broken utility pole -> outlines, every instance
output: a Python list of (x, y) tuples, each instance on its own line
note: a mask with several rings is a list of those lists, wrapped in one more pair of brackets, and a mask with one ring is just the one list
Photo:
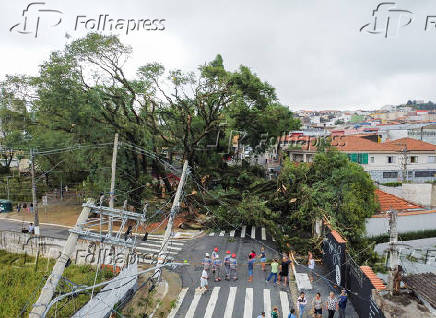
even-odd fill
[[(59, 281), (61, 278), (67, 263), (71, 258), (76, 247), (77, 241), (79, 237), (78, 233), (70, 232), (69, 236), (66, 242), (62, 252), (53, 268), (52, 272), (41, 291), (39, 298), (33, 306), (32, 310), (29, 314), (29, 318), (41, 318), (48, 305), (52, 299)], [(82, 226), (87, 220), (91, 209), (85, 206), (82, 211), (77, 220), (75, 228), (81, 228)], [(87, 204), (94, 204), (94, 199), (88, 199)]]
[[(163, 239), (159, 254), (158, 255), (158, 266), (163, 264), (167, 254), (167, 250), (173, 226), (174, 219), (175, 215), (178, 211), (179, 207), (179, 203), (183, 188), (185, 182), (188, 169), (188, 160), (185, 160), (184, 162), (182, 174), (180, 180), (171, 209), (169, 218), (165, 233)], [(159, 280), (161, 273), (161, 267), (158, 267), (155, 272), (157, 280)]]

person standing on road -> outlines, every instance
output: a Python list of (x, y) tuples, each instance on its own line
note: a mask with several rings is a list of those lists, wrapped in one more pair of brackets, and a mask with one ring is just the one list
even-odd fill
[(226, 252), (226, 257), (225, 255), (224, 260), (225, 278), (226, 280), (230, 280), (230, 265), (231, 253), (228, 249)]
[(230, 261), (230, 272), (232, 279), (236, 281), (238, 279), (237, 276), (237, 263), (236, 254), (233, 253), (231, 256)]
[(250, 255), (249, 253), (249, 257), (251, 255), (252, 258), (255, 258), (256, 256), (256, 254), (254, 250), (251, 250)]
[(312, 301), (313, 310), (314, 316), (314, 318), (322, 318), (322, 300), (321, 296), (319, 292), (318, 291)]
[(213, 270), (215, 281), (216, 282), (222, 281), (220, 276), (222, 263), (220, 258), (217, 252), (213, 260)]
[(209, 253), (205, 253), (205, 257), (202, 262), (203, 268), (205, 270), (208, 272), (210, 271), (210, 268), (212, 264), (212, 259), (211, 261)]
[(293, 308), (291, 308), (290, 313), (289, 312), (288, 318), (296, 318), (295, 313), (295, 309)]
[(253, 257), (250, 253), (248, 261), (248, 282), (252, 282), (253, 278), (254, 266), (255, 261), (255, 257)]
[(265, 318), (265, 312), (263, 312), (256, 318)]
[(330, 292), (329, 296), (327, 299), (326, 304), (326, 308), (328, 311), (328, 318), (333, 318), (335, 314), (335, 313), (338, 309), (338, 302), (334, 294), (334, 292)]
[(338, 301), (338, 306), (339, 318), (345, 318), (345, 311), (347, 303), (348, 298), (345, 289), (342, 289), (341, 295), (339, 296)]
[(311, 282), (313, 281), (315, 265), (315, 261), (314, 261), (312, 252), (309, 251), (308, 254), (308, 259), (309, 277)]
[(215, 247), (211, 254), (212, 271), (213, 274), (215, 274), (215, 270), (214, 261), (218, 254), (218, 249), (219, 248)]
[(30, 213), (32, 213), (34, 212), (34, 208), (33, 203), (30, 203), (29, 208), (30, 206), (30, 211), (29, 209)]
[(279, 285), (281, 283), (281, 279), (283, 276), (284, 280), (284, 284), (285, 288), (287, 286), (289, 271), (289, 266), (291, 262), (287, 256), (284, 256), (282, 260), (282, 262), (280, 266), (280, 272), (278, 278)]
[(218, 254), (218, 249), (216, 246), (212, 252), (211, 257), (212, 261), (212, 263)]
[(278, 318), (279, 316), (279, 312), (277, 307), (274, 307), (272, 312), (271, 313), (271, 317), (274, 318)]
[(28, 233), (30, 234), (34, 234), (34, 228), (33, 223), (30, 223), (28, 227)]
[(208, 290), (208, 272), (204, 269), (203, 269), (200, 281), (200, 289), (206, 291)]
[(17, 212), (19, 213), (21, 209), (21, 205), (19, 202), (17, 205)]
[(278, 269), (279, 263), (278, 265), (277, 258), (276, 260), (275, 258), (271, 264), (271, 271), (266, 281), (267, 283), (273, 276), (274, 278), (274, 282), (276, 285), (277, 281), (277, 277)]
[(303, 314), (305, 309), (306, 303), (307, 305), (307, 300), (304, 292), (301, 292), (301, 293), (298, 299), (297, 300), (297, 305), (299, 309), (299, 317), (302, 318), (303, 318)]
[(261, 266), (263, 271), (265, 271), (266, 255), (264, 248), (265, 247), (261, 247), (261, 251), (259, 256), (260, 258)]

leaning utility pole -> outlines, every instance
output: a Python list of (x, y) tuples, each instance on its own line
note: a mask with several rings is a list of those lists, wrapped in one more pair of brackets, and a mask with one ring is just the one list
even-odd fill
[(397, 271), (399, 263), (399, 254), (397, 248), (398, 237), (397, 220), (398, 215), (396, 210), (391, 210), (388, 212), (389, 218), (389, 232), (390, 236), (389, 249), (389, 272), (388, 287), (392, 296), (394, 289), (394, 275), (395, 271)]
[(31, 169), (32, 189), (33, 213), (34, 211), (34, 234), (38, 236), (40, 235), (39, 220), (38, 210), (38, 206), (36, 194), (35, 172), (34, 169), (34, 156), (33, 149), (30, 150)]
[[(181, 177), (175, 196), (171, 209), (169, 218), (165, 233), (163, 239), (159, 254), (158, 255), (158, 266), (162, 264), (165, 259), (170, 238), (173, 226), (174, 218), (179, 208), (179, 203), (183, 188), (185, 182), (188, 169), (188, 160), (184, 161), (183, 169)], [(161, 269), (162, 268), (158, 267), (155, 272), (156, 278), (159, 280), (161, 273)]]
[[(48, 305), (52, 299), (58, 283), (61, 278), (67, 263), (72, 258), (79, 236), (80, 235), (71, 231), (62, 252), (53, 268), (52, 272), (41, 291), (39, 298), (33, 306), (32, 310), (29, 314), (29, 318), (40, 318), (45, 311)], [(91, 208), (84, 206), (81, 213), (78, 218), (76, 224), (75, 229), (80, 229), (87, 220), (90, 212)], [(94, 199), (90, 199), (86, 202), (90, 205), (94, 203)]]
[[(111, 179), (110, 196), (109, 207), (112, 208), (114, 207), (114, 194), (115, 188), (116, 168), (117, 153), (118, 147), (118, 133), (116, 133), (114, 139), (113, 153), (112, 162), (112, 174)], [(111, 216), (109, 217), (108, 232), (109, 236), (112, 236), (112, 231), (113, 219)]]

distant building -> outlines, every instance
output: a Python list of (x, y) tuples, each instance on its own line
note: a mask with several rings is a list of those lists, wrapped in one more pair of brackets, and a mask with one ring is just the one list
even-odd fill
[[(373, 180), (379, 183), (385, 183), (402, 181), (404, 172), (406, 170), (405, 180), (415, 182), (426, 182), (436, 180), (436, 145), (411, 138), (403, 138), (392, 141), (380, 143), (380, 136), (376, 134), (370, 134), (368, 135), (334, 135), (330, 136), (332, 145), (342, 152), (346, 153), (351, 161), (358, 163), (367, 171)], [(301, 135), (297, 136), (287, 136), (286, 140), (282, 141), (283, 149), (288, 155), (291, 161), (298, 162), (311, 162), (316, 153), (319, 140), (317, 137)]]

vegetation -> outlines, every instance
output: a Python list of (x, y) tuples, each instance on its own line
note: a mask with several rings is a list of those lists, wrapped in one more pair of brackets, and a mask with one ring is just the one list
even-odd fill
[(387, 183), (382, 183), (382, 185), (390, 187), (398, 187), (402, 186), (402, 182), (389, 182)]
[[(37, 265), (34, 257), (23, 254), (16, 254), (10, 253), (0, 250), (0, 296), (3, 300), (0, 304), (0, 317), (20, 317), (22, 310), (30, 310), (33, 303), (37, 298), (44, 283), (54, 264), (54, 260), (46, 259), (39, 259)], [(77, 266), (79, 265), (70, 265), (65, 271), (63, 277), (75, 282), (77, 284), (92, 285), (94, 280), (95, 272), (89, 265)], [(90, 294), (82, 294), (72, 298), (69, 298), (67, 302), (61, 302), (58, 304), (57, 317), (69, 317), (89, 300)], [(112, 275), (111, 271), (101, 270), (97, 278), (97, 282), (99, 282), (110, 279)], [(71, 291), (66, 284), (61, 282), (58, 287), (58, 290)]]
[(159, 196), (164, 183), (167, 193), (174, 191), (169, 174), (162, 162), (162, 157), (177, 167), (183, 158), (189, 161), (192, 178), (186, 189), (186, 207), (193, 219), (198, 212), (207, 215), (207, 226), (233, 228), (243, 223), (266, 226), (284, 250), (289, 245), (294, 249), (304, 252), (320, 243), (312, 239), (312, 227), (316, 219), (327, 219), (348, 241), (351, 247), (356, 250), (368, 243), (363, 238), (365, 218), (371, 216), (376, 209), (373, 183), (360, 166), (349, 161), (346, 156), (322, 144), (312, 163), (295, 165), (281, 157), (283, 167), (278, 180), (266, 180), (264, 168), (234, 157), (231, 165), (228, 161), (235, 153), (230, 142), (238, 134), (237, 144), (250, 146), (255, 154), (263, 153), (266, 148), (276, 144), (277, 137), (288, 131), (300, 128), (287, 106), (280, 104), (273, 87), (261, 79), (245, 65), (234, 71), (225, 70), (222, 56), (217, 55), (212, 61), (201, 66), (193, 73), (166, 69), (158, 63), (148, 63), (138, 68), (135, 76), (127, 77), (124, 66), (131, 53), (131, 48), (121, 43), (117, 37), (90, 34), (84, 38), (71, 42), (61, 51), (53, 52), (40, 68), (39, 75), (32, 77), (9, 76), (1, 83), (0, 108), (0, 120), (8, 122), (10, 134), (1, 137), (0, 143), (7, 149), (47, 149), (67, 147), (78, 143), (89, 145), (84, 149), (37, 156), (38, 182), (52, 190), (62, 182), (96, 195), (109, 189), (111, 148), (114, 133), (119, 133), (121, 141), (117, 163), (116, 201), (119, 205), (126, 199), (138, 208), (147, 200)]
[[(399, 240), (404, 241), (417, 240), (419, 239), (432, 238), (436, 237), (436, 230), (422, 230), (424, 231), (420, 231), (408, 232), (399, 234)], [(371, 237), (370, 240), (376, 244), (389, 242), (389, 235), (388, 233), (378, 236)]]

